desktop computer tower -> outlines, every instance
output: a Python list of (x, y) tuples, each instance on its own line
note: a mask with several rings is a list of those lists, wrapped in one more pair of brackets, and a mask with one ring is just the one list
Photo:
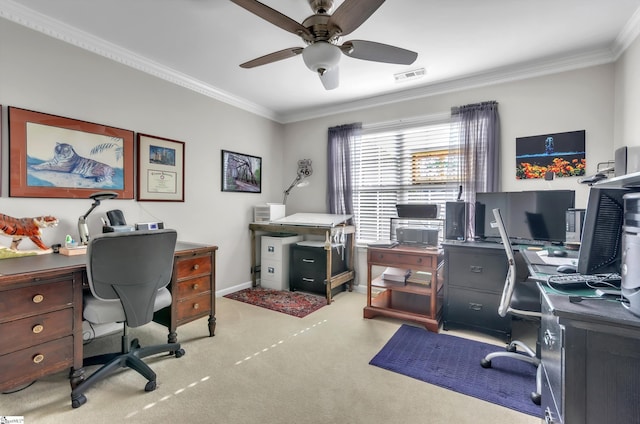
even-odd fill
[(446, 202), (445, 227), (445, 240), (465, 240), (467, 231), (467, 219), (469, 211), (469, 203), (460, 201), (453, 202)]
[(566, 242), (579, 242), (581, 241), (583, 222), (584, 224), (585, 210), (583, 209), (568, 209), (566, 212), (565, 223), (566, 221)]

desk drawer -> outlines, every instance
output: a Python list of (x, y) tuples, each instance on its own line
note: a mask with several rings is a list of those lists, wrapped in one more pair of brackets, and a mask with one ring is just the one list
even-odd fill
[(11, 335), (10, 343), (0, 343), (0, 355), (21, 349), (68, 335), (72, 334), (73, 328), (73, 309), (68, 308), (59, 311), (33, 316), (13, 321), (0, 324), (0, 334), (7, 335)]
[(177, 307), (177, 321), (189, 320), (188, 319), (210, 314), (212, 310), (211, 297), (211, 293), (205, 293), (198, 296), (179, 300)]
[(173, 293), (172, 295), (177, 297), (177, 299), (181, 299), (192, 296), (211, 291), (211, 278), (208, 274), (207, 276), (199, 277), (177, 282), (177, 292)]
[(435, 268), (437, 263), (437, 255), (426, 255), (401, 253), (383, 252), (377, 250), (368, 252), (369, 262), (374, 263), (383, 263), (389, 266), (394, 266), (398, 265), (407, 266), (408, 268), (415, 267)]
[(177, 260), (177, 279), (179, 280), (196, 276), (211, 274), (211, 256), (201, 256), (190, 258)]
[(447, 325), (455, 323), (471, 328), (475, 328), (479, 330), (485, 330), (494, 331), (507, 334), (511, 334), (511, 316), (504, 317), (500, 317), (498, 313), (498, 308), (501, 298), (494, 294), (487, 293), (471, 290), (461, 289), (454, 287), (449, 287), (445, 320)]
[(73, 367), (73, 338), (69, 336), (60, 339), (34, 346), (8, 354), (0, 356), (0, 368), (2, 371), (2, 379), (0, 383), (0, 390), (6, 390), (37, 379), (43, 376), (69, 368)]
[(497, 293), (501, 293), (504, 286), (508, 266), (505, 252), (500, 252), (500, 254), (492, 254), (460, 252), (450, 252), (447, 259), (448, 277), (448, 284), (457, 286), (475, 288), (479, 290), (485, 290)]
[(73, 294), (72, 281), (60, 281), (56, 282), (29, 286), (18, 289), (0, 292), (0, 322), (13, 319), (71, 306), (73, 299)]

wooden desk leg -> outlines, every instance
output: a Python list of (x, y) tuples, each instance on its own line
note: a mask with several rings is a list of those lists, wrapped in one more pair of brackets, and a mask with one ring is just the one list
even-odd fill
[(326, 294), (327, 304), (331, 304), (332, 300), (332, 250), (331, 244), (330, 231), (327, 231), (325, 235), (325, 249), (327, 257), (326, 262)]
[(256, 287), (257, 285), (256, 274), (256, 239), (255, 230), (251, 230), (251, 267), (252, 283), (252, 287)]

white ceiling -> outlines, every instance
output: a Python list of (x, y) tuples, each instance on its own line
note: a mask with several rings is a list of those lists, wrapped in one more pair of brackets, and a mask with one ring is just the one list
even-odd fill
[[(640, 0), (388, 0), (359, 28), (340, 41), (359, 39), (389, 44), (418, 52), (418, 59), (410, 66), (363, 61), (342, 55), (340, 63), (340, 87), (326, 92), (316, 74), (306, 68), (300, 56), (251, 69), (241, 69), (238, 64), (287, 47), (305, 47), (298, 37), (267, 22), (227, 0), (0, 0), (0, 16), (194, 90), (280, 122), (289, 122), (370, 105), (380, 104), (504, 80), (510, 80), (610, 62), (616, 59), (640, 31)], [(307, 0), (262, 0), (265, 4), (299, 22), (312, 14)], [(424, 67), (427, 75), (418, 80), (395, 83), (393, 74)], [(337, 7), (344, 1), (336, 0)]]

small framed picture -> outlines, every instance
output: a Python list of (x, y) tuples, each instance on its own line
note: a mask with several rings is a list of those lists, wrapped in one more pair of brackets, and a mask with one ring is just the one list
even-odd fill
[(134, 133), (131, 131), (63, 117), (11, 107), (9, 107), (9, 185), (11, 197), (76, 198), (86, 198), (97, 191), (106, 190), (116, 192), (121, 199), (133, 199), (134, 189)]
[(185, 142), (144, 134), (137, 134), (138, 165), (137, 201), (167, 201), (184, 202), (184, 192)]
[(261, 193), (261, 158), (245, 154), (222, 150), (222, 192), (238, 192)]

